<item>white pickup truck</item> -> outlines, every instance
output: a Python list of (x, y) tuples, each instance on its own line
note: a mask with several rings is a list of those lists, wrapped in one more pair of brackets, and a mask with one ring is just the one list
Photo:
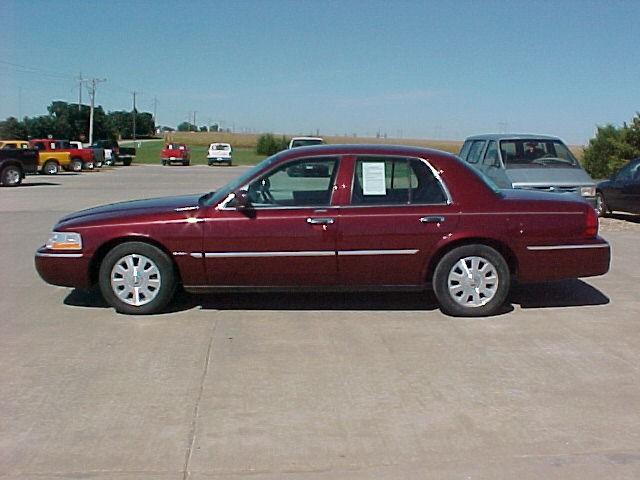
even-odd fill
[(288, 149), (299, 147), (308, 146), (320, 145), (324, 144), (323, 138), (319, 137), (294, 137), (290, 140)]
[(229, 166), (233, 165), (232, 164), (232, 148), (230, 144), (226, 143), (212, 143), (208, 150), (207, 157), (207, 161), (209, 166), (213, 166), (215, 164), (221, 164), (223, 163)]

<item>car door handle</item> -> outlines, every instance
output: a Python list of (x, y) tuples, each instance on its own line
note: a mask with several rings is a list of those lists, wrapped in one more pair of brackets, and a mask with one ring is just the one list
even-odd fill
[(313, 225), (329, 225), (334, 223), (334, 218), (328, 217), (310, 217), (306, 219), (306, 223)]
[(418, 220), (422, 223), (441, 223), (445, 221), (445, 217), (441, 216), (424, 216)]

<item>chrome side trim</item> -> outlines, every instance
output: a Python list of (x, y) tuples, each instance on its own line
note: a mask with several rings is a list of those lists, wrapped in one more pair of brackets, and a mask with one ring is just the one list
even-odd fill
[(286, 251), (280, 252), (274, 251), (276, 252), (208, 252), (204, 253), (204, 258), (236, 258), (269, 257), (307, 257), (330, 256), (334, 256), (336, 251)]
[(204, 257), (204, 254), (202, 253), (197, 252), (195, 253), (190, 253), (189, 255), (194, 258), (198, 258), (199, 259)]
[(342, 251), (338, 251), (338, 256), (354, 256), (377, 255), (411, 255), (415, 254), (420, 250), (416, 249), (406, 249), (400, 250), (358, 250)]
[(188, 207), (182, 207), (176, 208), (173, 210), (177, 212), (186, 211), (196, 210), (200, 207), (196, 206), (186, 206)]
[(584, 249), (605, 248), (609, 248), (609, 243), (603, 244), (578, 245), (561, 245), (539, 246), (527, 246), (526, 248), (527, 250), (536, 251), (559, 250), (570, 249)]
[(44, 253), (36, 252), (36, 256), (38, 257), (57, 258), (79, 258), (84, 257), (82, 253)]

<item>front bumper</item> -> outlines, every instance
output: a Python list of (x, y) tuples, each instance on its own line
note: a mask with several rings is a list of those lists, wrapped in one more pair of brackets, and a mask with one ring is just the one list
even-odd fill
[(91, 285), (91, 280), (89, 274), (89, 267), (90, 259), (83, 252), (66, 252), (52, 251), (43, 246), (36, 251), (35, 258), (35, 268), (42, 279), (49, 284), (66, 287), (79, 288), (89, 288)]

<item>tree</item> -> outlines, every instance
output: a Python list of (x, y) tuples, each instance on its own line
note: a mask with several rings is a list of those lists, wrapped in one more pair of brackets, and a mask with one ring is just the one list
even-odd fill
[(195, 131), (199, 131), (198, 130), (197, 126), (189, 122), (183, 122), (177, 126), (177, 130), (181, 132)]
[(258, 139), (256, 147), (256, 153), (264, 155), (272, 155), (278, 152), (287, 148), (288, 144), (288, 140), (283, 136), (279, 139), (275, 138), (273, 134), (270, 133), (261, 135)]
[(24, 123), (25, 122), (21, 122), (14, 117), (9, 117), (4, 121), (0, 122), (0, 138), (9, 139), (28, 139), (28, 131)]
[(610, 125), (598, 127), (595, 138), (591, 139), (588, 146), (584, 152), (583, 166), (591, 176), (597, 179), (608, 177), (631, 159), (640, 156), (640, 115), (636, 115), (630, 126), (625, 123), (621, 128)]
[(206, 126), (201, 126), (199, 129), (200, 132), (206, 132), (208, 131), (208, 127)]

